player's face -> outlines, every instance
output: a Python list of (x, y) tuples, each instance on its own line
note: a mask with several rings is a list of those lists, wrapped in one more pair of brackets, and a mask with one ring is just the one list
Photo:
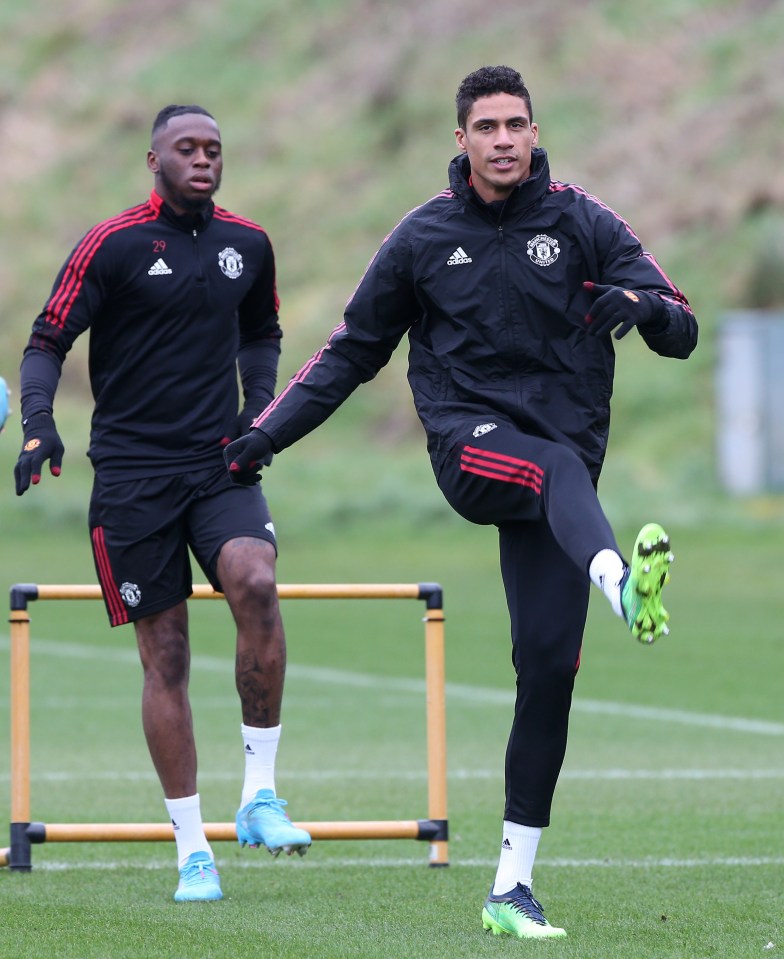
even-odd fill
[(515, 187), (530, 175), (531, 153), (538, 140), (538, 126), (530, 121), (527, 105), (524, 99), (505, 93), (500, 93), (477, 99), (469, 112), (464, 128), (458, 128), (455, 132), (458, 147), (467, 154), (470, 162), (473, 188), (485, 202), (505, 199)]
[(220, 134), (216, 122), (210, 117), (200, 114), (185, 114), (170, 118), (166, 126), (157, 132), (147, 158), (148, 167), (155, 174), (155, 190), (178, 213), (196, 212), (205, 207), (219, 188), (223, 165)]

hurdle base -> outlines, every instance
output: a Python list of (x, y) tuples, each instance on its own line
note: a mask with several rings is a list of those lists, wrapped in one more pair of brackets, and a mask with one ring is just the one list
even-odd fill
[(7, 851), (7, 863), (11, 870), (16, 871), (28, 872), (32, 869), (31, 854), (31, 841), (28, 832), (31, 823), (23, 822), (11, 822), (10, 827), (10, 847)]

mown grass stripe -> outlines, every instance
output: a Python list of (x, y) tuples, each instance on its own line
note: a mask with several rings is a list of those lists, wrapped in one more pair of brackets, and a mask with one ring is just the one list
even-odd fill
[[(572, 711), (598, 715), (608, 715), (651, 722), (659, 722), (776, 737), (784, 737), (784, 723), (756, 719), (690, 712), (685, 710), (625, 703), (575, 698)], [(323, 667), (307, 666), (291, 663), (287, 667), (288, 679), (355, 688), (363, 688), (421, 695), (425, 692), (425, 680), (381, 676)], [(135, 651), (40, 639), (36, 638), (30, 654), (103, 661), (138, 666), (138, 657)], [(447, 700), (458, 700), (465, 704), (510, 706), (514, 700), (512, 691), (462, 684), (446, 683)], [(191, 666), (196, 669), (224, 672), (233, 668), (233, 660), (228, 658), (194, 655)], [(0, 648), (7, 649), (10, 641), (6, 635), (0, 637)]]

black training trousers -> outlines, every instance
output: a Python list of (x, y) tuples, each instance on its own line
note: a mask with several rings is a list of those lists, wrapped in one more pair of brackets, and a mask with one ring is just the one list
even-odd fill
[(613, 532), (603, 512), (587, 468), (577, 455), (565, 446), (525, 434), (509, 426), (487, 423), (473, 431), (450, 452), (438, 475), (438, 484), (452, 508), (471, 522), (498, 526), (501, 569), (511, 623), (512, 659), (518, 681), (514, 718), (506, 755), (506, 820), (536, 827), (548, 826), (553, 795), (565, 753), (572, 693), (579, 661), (589, 597), (588, 567), (595, 554), (606, 547), (618, 551)]

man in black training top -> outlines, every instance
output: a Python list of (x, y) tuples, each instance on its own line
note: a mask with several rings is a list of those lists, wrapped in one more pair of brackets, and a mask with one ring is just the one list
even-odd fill
[[(215, 120), (203, 107), (170, 105), (155, 118), (147, 164), (155, 179), (150, 199), (95, 226), (75, 247), (60, 271), (46, 305), (36, 321), (20, 367), (24, 444), (15, 471), (17, 495), (39, 482), (46, 459), (54, 476), (60, 473), (64, 448), (53, 420), (53, 402), (64, 358), (77, 336), (90, 328), (89, 367), (94, 403), (89, 454), (96, 474), (88, 518), (95, 563), (112, 627), (133, 621), (144, 673), (142, 709), (144, 731), (175, 831), (180, 875), (176, 901), (222, 899), (219, 877), (203, 826), (196, 780), (196, 753), (188, 691), (190, 653), (186, 599), (192, 590), (189, 548), (215, 590), (224, 592), (236, 624), (236, 683), (241, 703), (245, 780), (236, 824), (239, 844), (304, 854), (311, 841), (307, 832), (292, 825), (276, 795), (274, 778), (286, 655), (275, 580), (276, 545), (273, 525), (261, 487), (241, 487), (228, 481), (221, 449), (244, 431), (274, 395), (281, 338), (273, 250), (261, 227), (212, 203), (224, 167), (220, 133)], [(237, 367), (245, 402), (239, 412)]]
[(614, 364), (613, 330), (618, 340), (635, 326), (647, 345), (661, 355), (686, 358), (696, 345), (697, 327), (689, 305), (619, 215), (579, 187), (551, 179), (545, 150), (540, 150), (528, 92), (518, 72), (504, 66), (483, 68), (466, 77), (457, 92), (457, 157), (450, 163), (448, 188), (406, 216), (379, 249), (327, 343), (256, 420), (250, 433), (227, 447), (226, 460), (235, 482), (253, 482), (269, 453), (285, 449), (324, 421), (355, 388), (382, 369), (405, 332), (410, 340), (409, 380), (438, 484), (452, 507), (469, 521), (499, 528), (501, 569), (510, 615), (518, 694), (506, 759), (506, 801), (498, 872), (482, 913), (485, 928), (523, 938), (564, 936), (564, 930), (549, 925), (531, 891), (533, 864), (542, 828), (549, 824), (552, 798), (565, 751), (572, 692), (579, 661), (591, 581), (601, 588), (636, 637), (649, 643), (668, 630), (660, 596), (672, 557), (665, 532), (655, 523), (643, 527), (627, 565), (597, 499), (596, 487), (607, 443)]

